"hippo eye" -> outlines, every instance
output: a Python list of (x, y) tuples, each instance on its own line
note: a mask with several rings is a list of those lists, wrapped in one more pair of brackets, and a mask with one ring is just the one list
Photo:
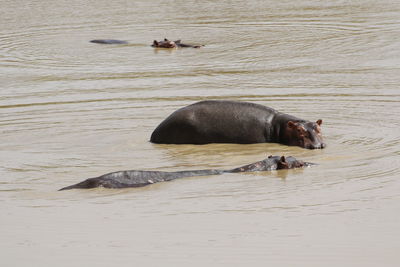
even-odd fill
[(303, 128), (297, 128), (297, 132), (300, 134), (304, 134), (304, 132), (305, 132)]
[(305, 132), (301, 135), (305, 138), (309, 138), (310, 137), (310, 133), (307, 131)]
[(317, 132), (320, 132), (320, 126), (318, 124), (314, 123), (312, 127), (313, 130)]

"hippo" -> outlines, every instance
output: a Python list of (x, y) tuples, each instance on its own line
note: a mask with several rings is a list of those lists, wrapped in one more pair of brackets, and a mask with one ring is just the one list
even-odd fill
[[(180, 41), (182, 40), (172, 41), (171, 41), (165, 38), (163, 41), (160, 41), (154, 40), (152, 45), (150, 46), (157, 48), (179, 48), (184, 47), (199, 48), (204, 46), (202, 45), (195, 45), (185, 44)], [(129, 42), (123, 40), (109, 39), (94, 39), (96, 40), (92, 40), (89, 42), (100, 44), (129, 44)]]
[(154, 40), (152, 45), (150, 46), (157, 48), (172, 48), (187, 47), (196, 48), (200, 48), (204, 45), (193, 45), (185, 44), (181, 43), (181, 40), (171, 41), (165, 38), (163, 41), (160, 41)]
[(195, 103), (177, 110), (158, 125), (151, 135), (150, 141), (159, 144), (193, 144), (226, 143), (248, 144), (255, 143), (278, 143), (293, 146), (297, 146), (308, 149), (321, 149), (326, 147), (321, 134), (321, 128), (322, 120), (320, 119), (315, 122), (308, 121), (300, 118), (277, 111), (272, 108), (257, 104), (246, 102), (219, 100), (208, 100)]
[(209, 169), (201, 170), (179, 171), (172, 172), (160, 171), (149, 171), (133, 170), (112, 172), (98, 177), (87, 179), (79, 183), (59, 189), (59, 191), (73, 189), (86, 189), (99, 187), (110, 188), (118, 188), (141, 187), (159, 182), (163, 182), (185, 177), (202, 176), (219, 175), (225, 173), (254, 172), (263, 171), (267, 171), (298, 168), (311, 166), (316, 164), (308, 162), (304, 162), (291, 156), (286, 157), (284, 156), (270, 156), (263, 160), (237, 168), (226, 170)]
[(94, 40), (89, 41), (93, 43), (104, 44), (128, 44), (128, 42), (127, 41), (111, 39), (97, 39), (95, 40)]

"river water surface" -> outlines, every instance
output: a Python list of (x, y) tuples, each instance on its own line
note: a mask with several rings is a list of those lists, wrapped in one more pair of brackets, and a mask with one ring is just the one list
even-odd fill
[[(181, 1), (1, 0), (0, 14), (0, 229), (2, 266), (361, 266), (400, 266), (400, 233), (400, 134), (400, 5), (396, 0), (366, 1)], [(276, 144), (238, 145), (234, 144), (186, 145), (156, 145), (149, 142), (150, 133), (165, 117), (178, 108), (204, 99), (225, 99), (258, 103), (309, 120), (323, 119), (323, 133), (328, 147), (322, 150), (308, 150)], [(187, 178), (138, 189), (109, 190), (103, 188), (57, 192), (59, 188), (108, 172), (129, 169), (152, 170), (180, 170), (235, 167), (263, 159), (270, 155), (290, 155), (319, 164), (315, 167), (299, 170)], [(165, 37), (206, 46), (200, 49), (156, 50), (149, 46), (153, 40)], [(101, 45), (89, 43), (89, 39), (112, 38), (130, 41), (130, 45)]]

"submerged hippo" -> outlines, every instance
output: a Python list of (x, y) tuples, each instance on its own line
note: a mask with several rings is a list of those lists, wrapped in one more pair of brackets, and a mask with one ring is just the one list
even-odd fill
[(170, 48), (187, 47), (196, 48), (200, 48), (204, 45), (195, 45), (185, 44), (181, 43), (181, 40), (171, 41), (165, 38), (163, 41), (160, 41), (154, 40), (152, 45), (150, 46), (157, 48)]
[(97, 39), (95, 40), (94, 40), (89, 41), (93, 43), (104, 44), (128, 44), (128, 42), (127, 41), (111, 39)]
[(252, 172), (261, 171), (267, 171), (283, 169), (288, 169), (304, 167), (314, 165), (313, 163), (305, 162), (302, 161), (290, 156), (286, 157), (282, 156), (270, 156), (266, 159), (240, 167), (228, 170), (220, 170), (210, 169), (186, 171), (167, 172), (161, 171), (145, 171), (135, 170), (114, 172), (97, 177), (88, 179), (76, 184), (62, 188), (58, 191), (72, 189), (85, 189), (98, 187), (113, 188), (117, 188), (140, 187), (159, 182), (170, 181), (176, 179), (185, 177), (202, 176), (217, 175), (225, 173)]
[[(203, 46), (204, 45), (193, 45), (181, 43), (181, 40), (173, 41), (171, 41), (165, 38), (163, 41), (158, 41), (154, 40), (152, 45), (150, 46), (157, 48), (177, 48), (184, 47), (199, 48)], [(109, 39), (97, 39), (89, 41), (93, 43), (104, 44), (129, 44), (129, 42), (123, 40)]]
[(322, 119), (315, 122), (305, 120), (280, 112), (268, 107), (253, 103), (232, 101), (201, 101), (178, 110), (174, 112), (162, 122), (153, 132), (151, 136), (150, 141), (154, 143), (171, 144), (196, 144), (219, 143), (235, 143), (244, 144), (269, 142), (302, 147), (309, 149), (314, 149), (323, 148), (327, 145), (323, 141), (321, 133), (321, 129)]

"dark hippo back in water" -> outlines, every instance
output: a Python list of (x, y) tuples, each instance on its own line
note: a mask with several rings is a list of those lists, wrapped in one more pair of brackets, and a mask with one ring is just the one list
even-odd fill
[(156, 171), (147, 171), (135, 170), (114, 172), (97, 177), (88, 179), (76, 184), (62, 188), (59, 190), (78, 189), (86, 189), (98, 187), (113, 188), (117, 188), (140, 187), (160, 182), (170, 181), (176, 179), (185, 177), (217, 175), (225, 173), (251, 172), (262, 171), (268, 171), (284, 169), (289, 169), (305, 167), (313, 165), (312, 163), (302, 161), (290, 156), (286, 157), (282, 156), (270, 156), (263, 160), (237, 168), (226, 170), (204, 169), (206, 170), (178, 171), (174, 172)]
[(128, 44), (128, 42), (127, 41), (111, 39), (97, 39), (95, 40), (94, 40), (89, 41), (93, 43), (104, 44)]

